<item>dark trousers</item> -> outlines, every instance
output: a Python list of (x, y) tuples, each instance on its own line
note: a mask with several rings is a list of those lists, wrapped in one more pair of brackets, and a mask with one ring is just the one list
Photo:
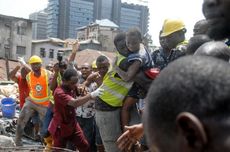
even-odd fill
[[(61, 137), (61, 133), (59, 127), (53, 137), (53, 142), (54, 142), (53, 146), (56, 147), (61, 148), (65, 148), (67, 143), (68, 142), (69, 142), (74, 145), (76, 146), (79, 151), (80, 152), (90, 152), (90, 147), (87, 141), (81, 128), (77, 122), (76, 131), (73, 135), (72, 135), (68, 137), (65, 138)], [(57, 151), (59, 151), (58, 149)]]
[(87, 140), (90, 145), (91, 150), (92, 152), (96, 152), (96, 140), (95, 142), (96, 136), (96, 123), (94, 117), (89, 118), (85, 118), (79, 117), (77, 115), (77, 121), (82, 129)]

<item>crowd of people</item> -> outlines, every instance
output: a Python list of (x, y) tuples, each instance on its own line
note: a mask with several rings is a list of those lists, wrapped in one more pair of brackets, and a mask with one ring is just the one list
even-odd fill
[[(79, 47), (78, 41), (74, 42), (72, 53), (67, 61), (61, 60), (54, 65), (48, 65), (43, 69), (40, 56), (32, 55), (27, 64), (22, 57), (18, 59), (20, 66), (16, 66), (10, 73), (11, 79), (18, 83), (19, 87), (21, 112), (17, 123), (15, 142), (17, 146), (22, 146), (23, 129), (30, 118), (38, 127), (37, 131), (45, 144), (47, 152), (53, 148), (65, 148), (82, 152), (117, 152), (121, 151), (134, 152), (148, 151), (155, 152), (177, 151), (186, 152), (208, 151), (212, 152), (230, 151), (230, 147), (228, 143), (228, 127), (230, 81), (230, 69), (229, 65), (230, 53), (229, 43), (230, 31), (230, 0), (203, 0), (203, 13), (206, 19), (198, 21), (194, 26), (194, 35), (187, 42), (185, 38), (186, 28), (182, 20), (174, 19), (166, 19), (159, 34), (160, 46), (151, 51), (143, 44), (141, 32), (136, 28), (131, 28), (126, 32), (118, 33), (114, 39), (114, 45), (116, 49), (116, 58), (112, 62), (108, 57), (101, 55), (92, 63), (85, 63), (81, 65), (76, 65), (75, 57)], [(16, 74), (21, 69), (19, 76)]]

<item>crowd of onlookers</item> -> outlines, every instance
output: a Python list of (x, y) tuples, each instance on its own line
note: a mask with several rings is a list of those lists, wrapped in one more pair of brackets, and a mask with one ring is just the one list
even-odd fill
[[(229, 137), (228, 133), (230, 109), (230, 69), (229, 65), (230, 51), (229, 47), (230, 43), (230, 0), (203, 0), (203, 13), (206, 19), (198, 21), (194, 26), (194, 35), (187, 42), (185, 38), (186, 28), (182, 20), (176, 19), (166, 19), (159, 34), (160, 46), (151, 51), (142, 43), (142, 36), (138, 28), (131, 28), (126, 32), (118, 33), (114, 39), (114, 45), (116, 49), (116, 59), (112, 61), (104, 55), (99, 56), (93, 63), (85, 63), (78, 66), (75, 57), (79, 47), (78, 41), (74, 42), (72, 53), (68, 60), (60, 59), (58, 63), (43, 68), (40, 56), (33, 55), (26, 63), (22, 57), (18, 59), (20, 65), (10, 72), (11, 79), (19, 84), (20, 104), (21, 111), (18, 121), (15, 140), (16, 146), (23, 146), (22, 140), (23, 130), (28, 120), (32, 119), (37, 127), (37, 134), (43, 141), (46, 146), (44, 150), (51, 151), (55, 148), (65, 148), (82, 152), (105, 152), (131, 151), (174, 152), (211, 151), (215, 152), (230, 151)], [(21, 69), (20, 74), (16, 73)]]

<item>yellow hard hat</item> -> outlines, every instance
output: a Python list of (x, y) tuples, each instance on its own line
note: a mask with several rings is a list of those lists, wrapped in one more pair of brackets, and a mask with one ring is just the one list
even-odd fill
[(183, 21), (178, 19), (166, 19), (164, 22), (161, 35), (159, 36), (163, 37), (167, 36), (173, 33), (183, 29), (185, 28), (185, 25)]
[(95, 69), (97, 68), (96, 61), (95, 59), (92, 63), (92, 68), (96, 68)]
[(29, 64), (38, 63), (42, 63), (42, 59), (38, 56), (36, 55), (32, 55), (34, 56), (31, 56), (29, 60)]

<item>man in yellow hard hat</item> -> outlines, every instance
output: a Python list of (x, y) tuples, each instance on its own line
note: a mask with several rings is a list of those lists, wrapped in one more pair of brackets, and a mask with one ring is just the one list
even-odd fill
[(160, 32), (159, 36), (159, 40), (161, 47), (158, 48), (153, 51), (152, 55), (151, 55), (154, 62), (154, 64), (155, 68), (159, 68), (161, 70), (166, 67), (169, 63), (178, 58), (184, 55), (185, 55), (186, 47), (187, 41), (186, 43), (185, 36), (186, 30), (185, 25), (182, 20), (176, 19), (166, 19), (164, 22), (162, 29)]
[(29, 59), (29, 63), (31, 66), (31, 71), (27, 74), (26, 78), (29, 89), (29, 96), (25, 99), (25, 103), (23, 108), (18, 119), (18, 123), (17, 125), (15, 142), (17, 146), (21, 146), (22, 142), (21, 138), (23, 134), (23, 130), (25, 126), (25, 125), (31, 116), (36, 112), (39, 114), (39, 117), (42, 122), (46, 113), (49, 102), (52, 95), (52, 93), (49, 88), (49, 83), (48, 81), (51, 75), (51, 72), (43, 68), (42, 67), (42, 59), (38, 56), (34, 55)]
[(186, 30), (185, 25), (183, 21), (179, 19), (166, 19), (164, 22), (161, 34), (160, 33), (160, 37), (165, 38), (166, 42), (167, 40), (167, 44), (170, 50), (171, 49), (175, 49), (173, 48), (180, 49), (181, 51), (185, 51), (186, 49), (187, 48), (181, 46), (184, 46), (187, 42), (185, 40), (185, 36)]

